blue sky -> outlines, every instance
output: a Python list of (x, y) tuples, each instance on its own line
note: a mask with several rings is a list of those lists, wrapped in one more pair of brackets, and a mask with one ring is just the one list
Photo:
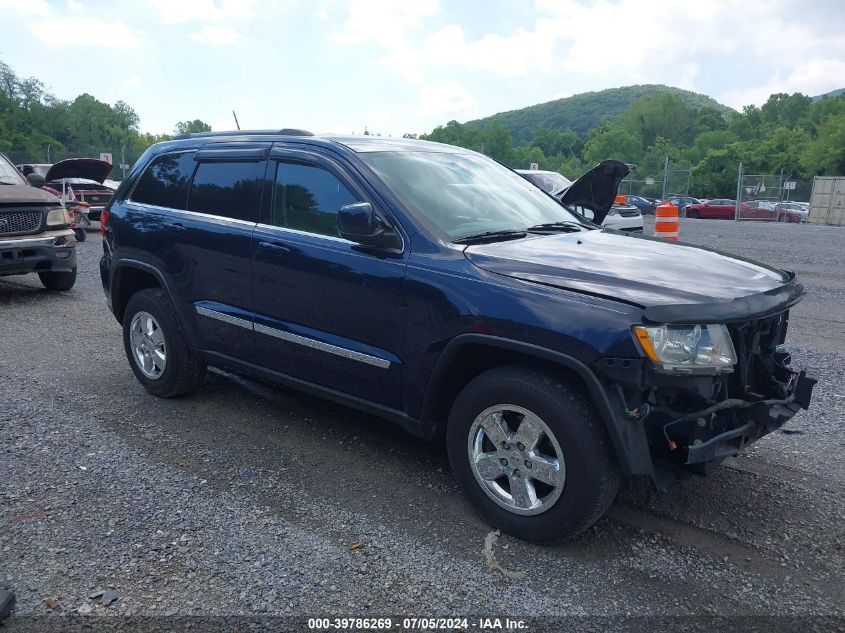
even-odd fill
[(845, 86), (845, 12), (840, 1), (784, 0), (613, 0), (418, 0), (389, 2), (382, 0), (111, 0), (106, 2), (75, 0), (0, 0), (0, 58), (24, 76), (37, 75), (58, 98), (72, 98), (85, 91), (106, 102), (126, 101), (140, 114), (142, 131), (171, 132), (177, 120), (200, 118), (218, 129), (232, 129), (231, 109), (236, 109), (242, 128), (300, 127), (316, 131), (344, 133), (370, 131), (389, 135), (426, 131), (451, 119), (463, 121), (586, 91), (640, 83), (662, 83), (705, 93), (732, 107), (762, 102), (773, 92), (802, 92), (813, 95)]

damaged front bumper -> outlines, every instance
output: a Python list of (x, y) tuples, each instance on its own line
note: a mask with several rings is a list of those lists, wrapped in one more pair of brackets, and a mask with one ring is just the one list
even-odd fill
[(792, 370), (789, 352), (783, 345), (788, 322), (788, 310), (777, 314), (732, 322), (728, 326), (738, 358), (733, 373), (718, 375), (670, 375), (656, 371), (652, 361), (641, 359), (601, 358), (592, 367), (606, 389), (608, 398), (620, 413), (611, 434), (625, 474), (650, 476), (661, 488), (657, 472), (665, 465), (705, 474), (726, 458), (737, 454), (751, 443), (780, 428), (800, 410), (808, 408), (817, 379), (813, 370)]
[(739, 426), (723, 432), (705, 441), (697, 441), (687, 447), (686, 465), (719, 462), (726, 457), (733, 456), (753, 442), (780, 428), (801, 409), (808, 409), (813, 390), (818, 378), (813, 371), (803, 370), (794, 373), (787, 389), (788, 397), (779, 401), (738, 401), (744, 403), (742, 416), (748, 420)]

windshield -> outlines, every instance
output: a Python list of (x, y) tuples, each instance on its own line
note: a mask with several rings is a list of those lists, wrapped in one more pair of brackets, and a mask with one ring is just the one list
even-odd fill
[(0, 183), (19, 185), (26, 185), (27, 182), (16, 168), (4, 155), (0, 154)]
[(364, 152), (359, 155), (405, 203), (452, 240), (491, 231), (521, 230), (541, 224), (559, 222), (577, 222), (582, 219), (568, 212), (565, 208), (522, 177), (485, 156), (470, 154), (423, 152)]
[(557, 194), (569, 187), (572, 183), (569, 179), (558, 173), (539, 173), (533, 173), (523, 174), (525, 177), (545, 191), (552, 194)]

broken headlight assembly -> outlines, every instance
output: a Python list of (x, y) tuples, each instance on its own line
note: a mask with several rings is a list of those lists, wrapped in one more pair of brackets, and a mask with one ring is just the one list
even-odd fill
[(633, 332), (643, 352), (656, 364), (660, 371), (673, 374), (719, 374), (732, 372), (737, 359), (735, 350), (726, 326), (718, 324), (686, 325), (633, 326)]

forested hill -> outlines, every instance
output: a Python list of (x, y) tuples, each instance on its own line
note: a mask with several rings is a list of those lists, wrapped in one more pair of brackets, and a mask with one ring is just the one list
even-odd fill
[(467, 122), (464, 126), (469, 131), (486, 129), (491, 123), (501, 123), (510, 130), (514, 144), (520, 144), (530, 141), (537, 127), (570, 129), (579, 134), (583, 134), (598, 126), (604, 117), (615, 121), (633, 102), (641, 99), (668, 94), (676, 95), (688, 106), (695, 109), (712, 108), (728, 115), (734, 111), (719, 103), (709, 96), (665, 85), (633, 85), (594, 92), (588, 92), (511, 111), (503, 112), (485, 118)]
[(845, 93), (845, 88), (840, 88), (823, 94), (812, 97), (813, 101), (817, 101), (826, 98), (835, 97)]

